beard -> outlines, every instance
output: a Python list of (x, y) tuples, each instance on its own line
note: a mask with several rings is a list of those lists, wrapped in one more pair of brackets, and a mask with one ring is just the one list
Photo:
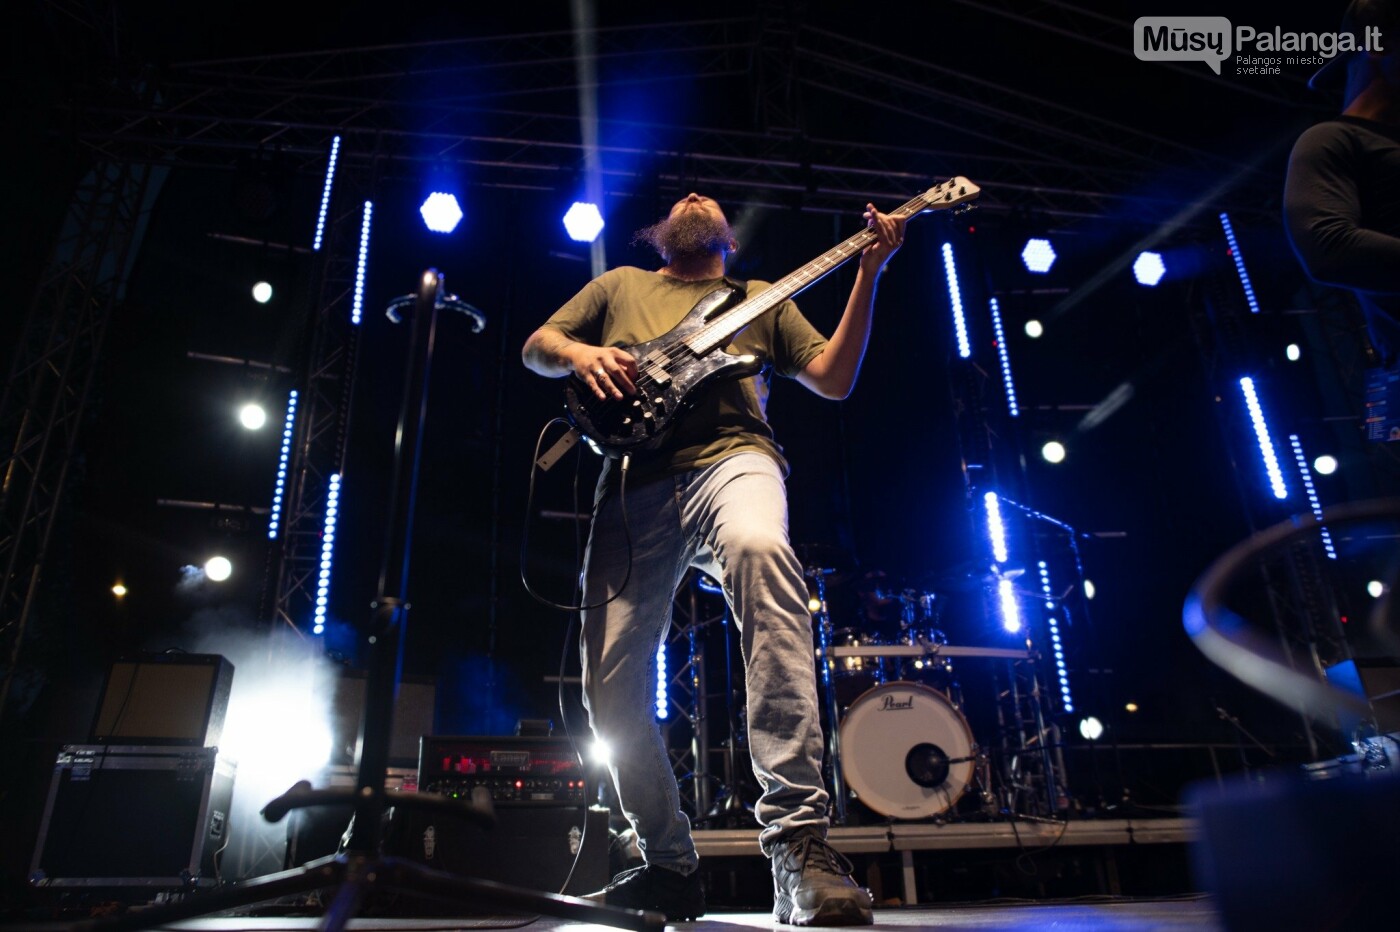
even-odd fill
[(655, 249), (665, 261), (671, 262), (678, 258), (710, 255), (727, 251), (734, 235), (728, 223), (701, 210), (688, 208), (673, 216), (668, 216), (657, 223), (637, 231), (633, 238), (633, 244), (644, 243)]

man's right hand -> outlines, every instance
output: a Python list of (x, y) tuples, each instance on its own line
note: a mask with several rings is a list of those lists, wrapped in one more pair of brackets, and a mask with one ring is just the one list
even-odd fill
[(609, 396), (621, 400), (625, 394), (636, 394), (637, 363), (634, 357), (624, 349), (613, 347), (599, 347), (573, 342), (564, 351), (570, 362), (577, 377), (587, 384), (600, 400), (606, 400)]

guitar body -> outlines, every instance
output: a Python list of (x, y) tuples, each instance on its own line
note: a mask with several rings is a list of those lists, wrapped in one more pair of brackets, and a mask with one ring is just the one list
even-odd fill
[[(752, 297), (745, 298), (742, 290), (730, 285), (721, 286), (701, 299), (673, 329), (657, 339), (623, 348), (638, 361), (637, 395), (600, 401), (584, 381), (572, 374), (566, 381), (565, 396), (567, 417), (602, 453), (614, 458), (659, 447), (670, 433), (675, 421), (695, 405), (696, 396), (706, 385), (718, 379), (748, 376), (760, 371), (765, 362), (753, 355), (735, 356), (724, 351), (723, 346), (752, 321), (831, 272), (875, 241), (876, 234), (868, 227)], [(952, 209), (968, 209), (964, 205), (979, 196), (980, 188), (960, 175), (924, 191), (890, 214), (907, 219), (924, 212)]]
[(589, 386), (575, 374), (567, 378), (565, 390), (566, 412), (572, 424), (610, 458), (655, 449), (663, 443), (679, 417), (693, 407), (701, 388), (715, 380), (752, 375), (761, 370), (763, 361), (752, 355), (736, 356), (718, 348), (702, 354), (694, 353), (684, 341), (702, 329), (708, 320), (732, 306), (744, 296), (741, 290), (725, 285), (707, 294), (669, 332), (651, 341), (624, 347), (638, 362), (637, 395), (624, 395), (623, 399), (598, 399)]

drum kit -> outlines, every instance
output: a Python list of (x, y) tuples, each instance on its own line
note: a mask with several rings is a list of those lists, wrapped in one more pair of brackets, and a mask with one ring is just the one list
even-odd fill
[[(964, 626), (959, 607), (969, 593), (978, 602), (976, 582), (939, 579), (940, 588), (890, 585), (884, 572), (867, 573), (857, 584), (855, 604), (844, 598), (834, 607), (828, 603), (828, 584), (847, 597), (852, 575), (814, 565), (803, 555), (814, 628), (814, 653), (826, 746), (825, 767), (834, 825), (890, 820), (988, 818), (1013, 813), (1020, 817), (1055, 816), (1064, 792), (1063, 772), (1047, 750), (1058, 746), (1042, 709), (1037, 670), (1040, 656), (1025, 639), (994, 647), (952, 642), (944, 629)], [(735, 826), (752, 821), (744, 772), (737, 750), (746, 740), (741, 690), (733, 681), (726, 637), (724, 707), (730, 736), (724, 747), (723, 777), (710, 773), (708, 715), (699, 698), (711, 695), (704, 682), (703, 632), (712, 621), (725, 622), (726, 611), (706, 619), (696, 594), (722, 603), (723, 593), (711, 579), (698, 573), (694, 587), (684, 587), (674, 607), (689, 645), (691, 747), (688, 755), (697, 824)]]
[[(953, 817), (969, 790), (977, 808), (990, 814), (1003, 805), (993, 785), (992, 746), (978, 741), (969, 722), (967, 702), (959, 676), (961, 658), (1004, 663), (1009, 667), (1033, 667), (1037, 654), (1024, 644), (1018, 647), (953, 645), (942, 628), (946, 598), (937, 591), (886, 585), (884, 573), (867, 574), (856, 611), (864, 625), (835, 627), (827, 599), (827, 582), (833, 570), (817, 567), (805, 570), (813, 595), (816, 658), (825, 712), (828, 777), (832, 788), (832, 822), (845, 825), (856, 814), (848, 803), (855, 802), (880, 819), (945, 819)], [(993, 700), (1006, 691), (993, 685)]]

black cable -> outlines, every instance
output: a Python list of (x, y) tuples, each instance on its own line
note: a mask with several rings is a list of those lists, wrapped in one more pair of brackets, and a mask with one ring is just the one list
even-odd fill
[[(583, 559), (580, 550), (581, 528), (576, 516), (573, 537), (576, 569), (573, 604), (558, 603), (534, 591), (526, 574), (530, 520), (534, 507), (535, 485), (541, 448), (548, 429), (556, 423), (568, 424), (564, 418), (555, 418), (547, 422), (537, 438), (528, 485), (525, 522), (522, 532), (521, 557), (521, 578), (523, 586), (532, 597), (546, 605), (568, 612), (570, 617), (560, 656), (557, 681), (557, 692), (561, 723), (572, 750), (581, 767), (586, 771), (587, 765), (569, 727), (564, 686), (564, 677), (569, 645), (574, 635), (574, 621), (582, 611), (600, 608), (620, 597), (630, 580), (632, 565), (632, 540), (625, 498), (626, 477), (630, 467), (630, 455), (624, 455), (620, 462), (619, 499), (628, 557), (624, 578), (616, 593), (593, 605), (582, 605)], [(561, 884), (559, 892), (563, 894), (572, 880), (587, 844), (588, 816), (591, 804), (585, 791), (580, 842), (567, 876)], [(579, 482), (582, 451), (576, 457), (572, 488), (573, 514), (579, 516)]]
[[(574, 622), (579, 613), (571, 612), (561, 651), (557, 679), (557, 699), (559, 707), (561, 726), (575, 758), (586, 775), (587, 765), (583, 755), (580, 751), (569, 724), (564, 684), (564, 678), (569, 646), (574, 635)], [(575, 519), (573, 538), (576, 567), (574, 597), (576, 602), (582, 602), (582, 555), (580, 539), (579, 482), (582, 458), (581, 453), (575, 459), (573, 482), (573, 512)], [(588, 817), (591, 806), (587, 792), (588, 782), (585, 778), (582, 818), (582, 830), (578, 847), (568, 872), (557, 892), (565, 896), (587, 845)]]
[(610, 603), (621, 595), (629, 581), (632, 568), (632, 540), (625, 502), (626, 475), (630, 467), (630, 455), (624, 455), (621, 459), (621, 475), (619, 485), (619, 494), (622, 520), (628, 555), (627, 568), (624, 578), (616, 593), (604, 600), (592, 605), (558, 603), (536, 592), (529, 583), (526, 572), (530, 518), (532, 512), (539, 455), (545, 434), (549, 427), (556, 423), (569, 423), (562, 418), (554, 418), (544, 426), (537, 441), (528, 485), (525, 522), (522, 531), (521, 556), (521, 581), (528, 594), (543, 604), (566, 612), (578, 612), (600, 608)]

